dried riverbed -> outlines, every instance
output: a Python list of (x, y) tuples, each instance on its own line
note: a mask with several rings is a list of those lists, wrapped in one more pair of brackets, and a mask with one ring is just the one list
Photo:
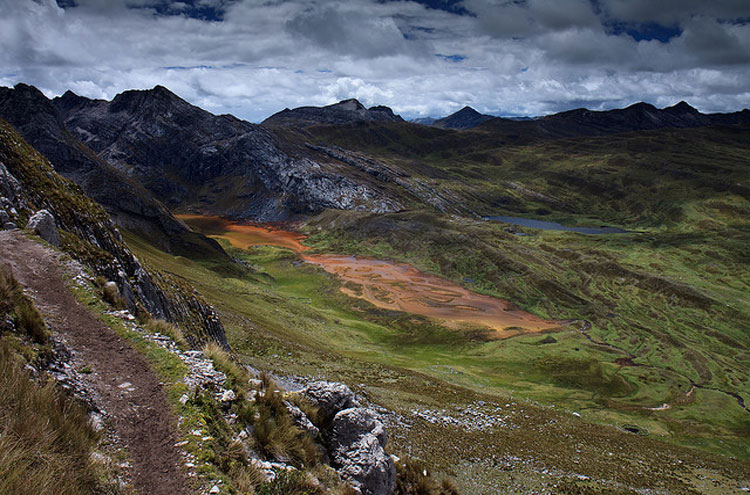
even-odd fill
[(243, 249), (256, 245), (270, 245), (290, 249), (298, 253), (303, 261), (319, 266), (327, 272), (337, 276), (343, 283), (341, 291), (351, 297), (363, 299), (380, 308), (405, 312), (438, 319), (451, 327), (480, 326), (488, 327), (495, 331), (498, 338), (506, 338), (521, 334), (555, 329), (561, 326), (561, 322), (545, 320), (519, 309), (508, 301), (476, 293), (448, 280), (422, 272), (407, 264), (385, 261), (362, 257), (326, 254), (305, 254), (311, 248), (303, 245), (304, 235), (279, 229), (265, 225), (242, 225), (222, 218), (196, 215), (180, 215), (182, 220), (213, 237), (226, 239), (235, 247)]

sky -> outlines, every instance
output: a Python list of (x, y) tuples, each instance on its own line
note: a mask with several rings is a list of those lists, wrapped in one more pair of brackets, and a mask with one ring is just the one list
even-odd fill
[(86, 97), (110, 99), (124, 90), (164, 85), (188, 101), (217, 114), (230, 113), (255, 123), (286, 107), (329, 104), (355, 97), (367, 106), (387, 105), (406, 118), (447, 115), (468, 105), (484, 113), (507, 116), (535, 116), (581, 107), (600, 109), (621, 108), (643, 100), (662, 108), (684, 100), (704, 112), (728, 112), (750, 107), (750, 0), (192, 0), (0, 0), (0, 86), (11, 86), (19, 82), (34, 84), (50, 98), (69, 90)]

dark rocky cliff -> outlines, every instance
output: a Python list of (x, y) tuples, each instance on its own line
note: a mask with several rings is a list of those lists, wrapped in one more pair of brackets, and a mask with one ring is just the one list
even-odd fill
[(29, 145), (10, 125), (0, 119), (0, 215), (3, 219), (2, 227), (23, 226), (34, 212), (45, 209), (51, 213), (59, 229), (63, 250), (92, 269), (95, 273), (115, 282), (131, 309), (135, 311), (145, 310), (151, 315), (180, 325), (195, 342), (211, 339), (227, 346), (224, 329), (215, 311), (192, 290), (180, 286), (179, 282), (165, 275), (145, 268), (125, 244), (109, 216), (101, 206), (84, 195), (79, 186), (57, 174), (46, 159)]

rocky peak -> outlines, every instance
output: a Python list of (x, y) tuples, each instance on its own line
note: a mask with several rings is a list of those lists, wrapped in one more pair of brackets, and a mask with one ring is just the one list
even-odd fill
[(476, 110), (469, 106), (464, 106), (462, 109), (452, 115), (456, 116), (460, 116), (471, 117), (479, 115), (481, 115), (480, 112), (476, 111)]
[(133, 113), (151, 109), (160, 110), (164, 110), (172, 106), (181, 106), (189, 104), (172, 92), (163, 86), (158, 85), (153, 88), (148, 90), (130, 90), (120, 93), (113, 99), (109, 105), (109, 112), (116, 113), (126, 111)]
[(676, 104), (670, 107), (667, 107), (663, 110), (673, 113), (699, 114), (700, 113), (697, 109), (693, 107), (683, 100)]
[(88, 105), (102, 101), (100, 100), (94, 100), (78, 95), (70, 90), (67, 90), (62, 96), (54, 98), (52, 102), (56, 109), (60, 112), (64, 113)]
[(272, 127), (322, 125), (344, 125), (356, 122), (403, 122), (402, 118), (394, 113), (388, 106), (374, 106), (368, 109), (356, 99), (347, 99), (331, 105), (320, 107), (309, 106), (296, 108), (291, 110), (286, 109), (273, 115), (265, 120), (262, 125)]
[(650, 112), (659, 111), (656, 107), (651, 104), (644, 102), (639, 102), (625, 108), (625, 110), (637, 111), (642, 112)]
[(360, 103), (357, 99), (346, 99), (348, 100), (343, 100), (335, 104), (330, 105), (324, 108), (326, 108), (347, 111), (352, 111), (356, 112), (361, 111), (365, 111), (366, 107)]

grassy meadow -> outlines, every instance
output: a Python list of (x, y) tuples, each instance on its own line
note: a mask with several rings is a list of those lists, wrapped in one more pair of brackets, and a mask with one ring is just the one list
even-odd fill
[[(611, 337), (624, 331), (612, 321), (643, 322), (641, 310), (657, 296), (666, 300), (670, 297), (607, 277), (589, 283), (585, 293), (577, 292), (589, 273), (577, 273), (578, 281), (553, 279), (550, 274), (570, 277), (568, 262), (582, 268), (616, 255), (621, 236), (605, 241), (599, 237), (552, 232), (520, 237), (506, 233), (500, 224), (446, 218), (427, 213), (396, 214), (390, 217), (328, 212), (305, 226), (312, 235), (307, 242), (319, 251), (357, 253), (410, 262), (422, 269), (459, 281), (478, 292), (513, 298), (522, 308), (546, 317), (582, 318), (591, 322), (590, 340), (574, 325), (560, 333), (491, 340), (483, 329), (452, 330), (426, 318), (381, 309), (341, 293), (339, 281), (321, 269), (301, 262), (293, 251), (265, 245), (238, 251), (222, 240), (226, 249), (247, 264), (243, 275), (219, 268), (209, 260), (195, 261), (165, 254), (135, 236), (125, 236), (141, 260), (193, 284), (220, 312), (235, 352), (242, 363), (284, 375), (299, 374), (345, 381), (373, 401), (407, 417), (415, 410), (456, 408), (479, 401), (508, 406), (511, 414), (521, 407), (526, 413), (516, 416), (533, 426), (491, 433), (495, 439), (483, 446), (475, 443), (477, 433), (413, 420), (394, 426), (393, 448), (426, 461), (441, 473), (458, 476), (459, 486), (476, 486), (475, 464), (456, 467), (456, 457), (511, 455), (519, 442), (530, 447), (541, 440), (545, 452), (533, 454), (537, 461), (571, 470), (566, 435), (585, 435), (596, 445), (586, 456), (590, 471), (602, 477), (614, 477), (614, 465), (595, 453), (613, 442), (630, 453), (628, 462), (675, 455), (664, 441), (747, 459), (748, 415), (731, 395), (700, 388), (687, 393), (701, 377), (689, 361), (669, 352), (666, 343), (645, 332), (632, 334), (644, 340), (649, 353), (638, 354), (634, 338)], [(474, 258), (460, 251), (441, 250), (465, 264), (451, 270), (429, 246), (436, 240), (410, 235), (408, 229), (376, 227), (379, 232), (407, 238), (415, 244), (407, 247), (395, 238), (378, 238), (367, 229), (370, 221), (417, 224), (429, 220), (432, 229), (418, 228), (459, 244), (454, 235), (480, 239), (483, 234), (488, 244)], [(528, 267), (502, 285), (493, 278), (493, 269), (478, 257), (494, 251), (493, 263)], [(563, 242), (589, 255), (584, 259), (569, 259), (549, 247)], [(537, 422), (562, 423), (559, 436), (539, 435)], [(730, 350), (690, 349), (711, 364)], [(707, 317), (694, 308), (675, 305), (674, 312), (694, 319)], [(542, 483), (538, 470), (526, 467), (522, 479)], [(442, 451), (443, 434), (452, 438), (458, 451)], [(714, 457), (678, 449), (679, 456), (698, 455), (701, 466)], [(614, 304), (591, 304), (589, 295), (602, 301), (620, 293)], [(645, 437), (622, 432), (627, 424), (649, 434)], [(654, 479), (673, 479), (661, 467), (653, 472)], [(499, 472), (489, 486), (496, 482), (506, 486), (508, 473)], [(367, 231), (360, 239), (348, 221)], [(624, 357), (642, 366), (617, 364)], [(741, 380), (730, 388), (744, 394)], [(641, 277), (637, 283), (660, 284)], [(534, 285), (549, 278), (553, 285)], [(668, 403), (669, 409), (650, 410)], [(729, 383), (711, 382), (719, 388)], [(630, 271), (642, 277), (630, 264)], [(575, 411), (583, 421), (570, 414)]]

